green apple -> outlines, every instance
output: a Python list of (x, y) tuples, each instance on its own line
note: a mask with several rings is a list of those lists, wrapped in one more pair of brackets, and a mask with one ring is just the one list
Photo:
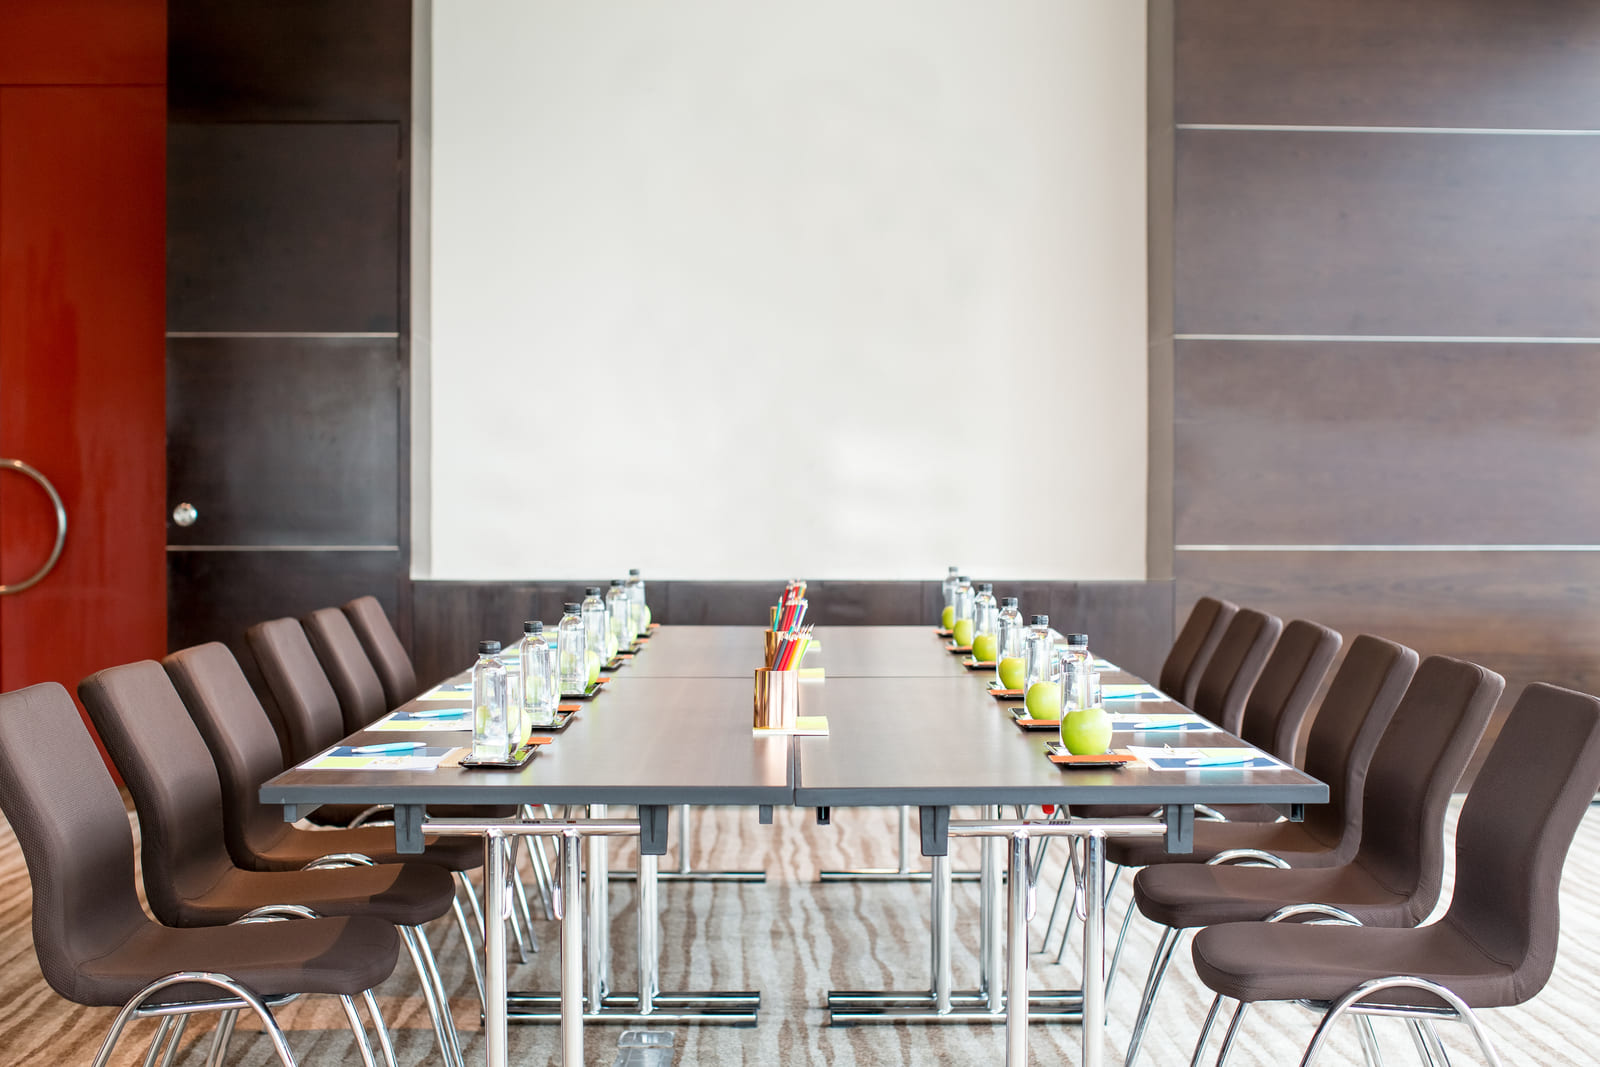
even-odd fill
[(953, 606), (946, 606), (941, 613), (941, 628), (947, 630), (952, 629), (954, 621), (954, 612), (955, 610)]
[(1025, 699), (1025, 705), (1031, 717), (1037, 720), (1056, 721), (1060, 716), (1060, 684), (1052, 682), (1038, 681), (1028, 688)]
[(595, 652), (585, 650), (585, 662), (587, 669), (587, 685), (594, 685), (600, 676), (601, 661), (599, 655)]
[(973, 638), (974, 624), (970, 619), (956, 620), (952, 629), (955, 644), (962, 647), (970, 646)]
[(972, 639), (972, 655), (975, 660), (982, 663), (989, 663), (994, 662), (997, 652), (997, 637), (992, 634), (979, 634)]
[(1011, 690), (1021, 690), (1026, 677), (1026, 664), (1024, 659), (1020, 657), (1005, 657), (1000, 660), (998, 666), (998, 674), (1001, 685), (1005, 688)]
[(651, 613), (650, 608), (646, 605), (642, 610), (642, 630), (647, 634), (651, 624)]
[(1071, 711), (1061, 718), (1061, 741), (1069, 753), (1076, 755), (1096, 755), (1106, 753), (1109, 749), (1113, 731), (1111, 718), (1101, 706), (1087, 709)]

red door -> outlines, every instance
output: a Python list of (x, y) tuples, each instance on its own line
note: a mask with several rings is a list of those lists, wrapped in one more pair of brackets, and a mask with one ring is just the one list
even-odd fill
[[(68, 525), (62, 551), (54, 567), (30, 588), (0, 596), (0, 690), (54, 679), (73, 691), (81, 677), (104, 666), (164, 654), (166, 647), (164, 488), (165, 92), (160, 86), (16, 86), (0, 71), (0, 458), (23, 461), (49, 480), (60, 497)], [(22, 584), (49, 559), (58, 531), (57, 513), (45, 489), (13, 468), (0, 466), (0, 584)]]

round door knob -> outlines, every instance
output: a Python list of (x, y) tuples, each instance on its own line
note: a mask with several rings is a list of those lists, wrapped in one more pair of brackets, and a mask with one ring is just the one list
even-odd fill
[(182, 502), (175, 507), (172, 514), (173, 521), (180, 527), (189, 527), (198, 519), (198, 511), (192, 503)]

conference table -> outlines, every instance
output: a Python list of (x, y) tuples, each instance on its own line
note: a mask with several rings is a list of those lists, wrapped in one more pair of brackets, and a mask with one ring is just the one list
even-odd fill
[[(1026, 1064), (1029, 1010), (1027, 932), (1033, 845), (1053, 836), (1082, 838), (1085, 863), (1084, 981), (1078, 1000), (1086, 1067), (1103, 1063), (1105, 840), (1114, 835), (1164, 835), (1173, 851), (1190, 848), (1195, 804), (1261, 803), (1293, 807), (1327, 800), (1327, 786), (1292, 768), (1063, 769), (1045, 758), (1046, 735), (1019, 730), (1005, 704), (984, 690), (990, 673), (967, 671), (929, 627), (818, 627), (822, 650), (804, 665), (824, 667), (824, 678), (801, 685), (801, 715), (828, 717), (827, 736), (759, 734), (751, 728), (754, 669), (761, 664), (762, 627), (664, 627), (530, 762), (518, 770), (467, 769), (445, 763), (430, 771), (291, 768), (261, 786), (261, 801), (281, 805), (291, 821), (323, 803), (393, 804), (399, 850), (419, 853), (425, 834), (471, 834), (485, 840), (485, 1061), (492, 1067), (507, 1064), (507, 942), (504, 924), (492, 918), (507, 914), (507, 838), (552, 836), (558, 843), (561, 916), (560, 1017), (563, 1064), (582, 1064), (585, 992), (593, 1012), (606, 993), (584, 964), (584, 945), (605, 942), (584, 920), (582, 845), (588, 844), (590, 866), (603, 870), (606, 837), (639, 837), (640, 1016), (648, 1015), (654, 960), (654, 864), (666, 852), (668, 805), (755, 805), (765, 817), (779, 804), (814, 808), (918, 806), (922, 853), (947, 866), (949, 837), (983, 838), (986, 849), (1006, 845), (1006, 986), (1000, 989), (998, 907), (985, 912), (986, 1015), (1004, 1017), (1008, 1064)], [(504, 821), (428, 817), (429, 805), (552, 805), (546, 816)], [(403, 738), (445, 747), (463, 744), (460, 732), (385, 733), (368, 728), (340, 742), (356, 746)], [(1146, 804), (1160, 816), (1129, 819), (1077, 818), (1071, 804)], [(924, 1014), (951, 1016), (947, 973), (941, 993), (937, 961), (942, 918), (934, 923), (935, 979)], [(1240, 743), (1210, 730), (1184, 738), (1184, 745)], [(983, 819), (951, 819), (952, 806), (983, 808)], [(607, 815), (613, 804), (638, 808), (632, 820)], [(1132, 733), (1116, 735), (1113, 746), (1154, 742)], [(1056, 804), (1055, 815), (1029, 818), (1029, 808)], [(1141, 702), (1141, 711), (1162, 710), (1164, 704)], [(560, 808), (589, 808), (585, 818)]]

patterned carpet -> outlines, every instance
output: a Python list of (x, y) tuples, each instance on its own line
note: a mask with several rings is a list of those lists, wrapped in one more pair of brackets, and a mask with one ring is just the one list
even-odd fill
[[(766, 884), (664, 883), (661, 980), (665, 988), (761, 989), (765, 999), (757, 1028), (678, 1027), (677, 1064), (795, 1064), (880, 1065), (997, 1062), (1004, 1056), (1003, 1028), (976, 1025), (827, 1027), (824, 1003), (829, 988), (919, 988), (928, 985), (927, 887), (903, 884), (818, 884), (818, 870), (894, 863), (895, 812), (877, 809), (835, 810), (832, 827), (817, 827), (810, 811), (779, 810), (774, 826), (759, 826), (754, 809), (697, 810), (696, 867), (767, 870)], [(1600, 1059), (1600, 1018), (1592, 992), (1600, 958), (1600, 816), (1592, 811), (1578, 835), (1564, 878), (1562, 953), (1550, 985), (1533, 1003), (1484, 1015), (1507, 1065), (1596, 1064)], [(28, 878), (9, 828), (0, 823), (0, 986), (8, 1010), (0, 1018), (0, 1064), (90, 1063), (114, 1012), (70, 1006), (43, 984), (31, 946)], [(1206, 1005), (1181, 949), (1140, 1062), (1151, 1065), (1186, 1064)], [(297, 1058), (309, 1067), (359, 1062), (335, 1001), (310, 997), (279, 1011)], [(1265, 1067), (1296, 1063), (1314, 1017), (1290, 1005), (1258, 1009), (1230, 1062)], [(402, 1065), (437, 1063), (429, 1023), (408, 964), (380, 988), (380, 998)], [(1136, 919), (1108, 1023), (1107, 1063), (1119, 1063), (1154, 938), (1151, 925)], [(442, 923), (433, 932), (470, 1062), (481, 1062), (482, 1042), (459, 937)], [(635, 921), (632, 884), (612, 885), (614, 988), (633, 989), (632, 936)], [(958, 989), (976, 985), (976, 886), (958, 883), (954, 966)], [(1077, 1027), (1035, 1024), (1030, 1034), (1033, 1063), (1052, 1066), (1079, 1062)], [(537, 929), (544, 951), (513, 970), (512, 988), (553, 988), (557, 965), (556, 927), (541, 920)], [(522, 1025), (510, 1033), (513, 1064), (552, 1063), (559, 1045), (556, 1027)], [(267, 1043), (242, 1021), (227, 1063), (276, 1064)], [(1073, 959), (1056, 967), (1051, 953), (1032, 957), (1034, 987), (1075, 986)], [(586, 1029), (586, 1063), (612, 1064), (620, 1026)], [(1046, 864), (1032, 944), (1037, 950), (1064, 852), (1056, 847)], [(193, 1026), (176, 1062), (192, 1066), (204, 1063), (211, 1025), (203, 1016)], [(1410, 1041), (1397, 1023), (1378, 1024), (1391, 1063), (1416, 1062)], [(119, 1048), (116, 1064), (139, 1064), (154, 1023), (139, 1023)], [(1346, 1030), (1319, 1063), (1361, 1063), (1353, 1030)], [(1477, 1062), (1457, 1025), (1441, 1028), (1457, 1064)], [(957, 842), (957, 869), (977, 868), (976, 844)], [(631, 867), (630, 848), (619, 844), (613, 850), (613, 867)], [(1124, 878), (1112, 908), (1118, 918), (1128, 895)]]

